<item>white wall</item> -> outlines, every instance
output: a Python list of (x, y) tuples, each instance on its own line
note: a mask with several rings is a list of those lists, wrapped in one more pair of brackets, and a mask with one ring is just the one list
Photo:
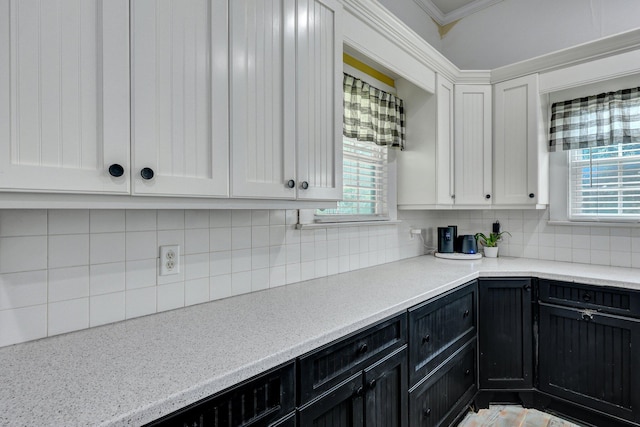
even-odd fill
[[(0, 210), (0, 347), (163, 311), (389, 262), (422, 254), (424, 250), (419, 239), (410, 239), (409, 226), (426, 226), (426, 217), (414, 213), (406, 213), (407, 221), (399, 225), (348, 227), (337, 229), (296, 230), (297, 210)], [(158, 246), (177, 243), (182, 247), (180, 275), (157, 276)]]
[(640, 1), (634, 0), (506, 0), (460, 20), (444, 38), (439, 49), (445, 56), (461, 69), (492, 69), (586, 42), (640, 27)]
[(431, 46), (440, 51), (442, 47), (441, 41), (437, 26), (428, 14), (421, 8), (417, 4), (414, 0), (379, 0), (382, 5), (405, 23), (409, 27), (429, 43)]

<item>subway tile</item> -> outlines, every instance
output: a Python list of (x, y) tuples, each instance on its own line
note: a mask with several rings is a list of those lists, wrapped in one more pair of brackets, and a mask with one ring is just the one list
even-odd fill
[(133, 318), (156, 313), (157, 295), (157, 286), (152, 286), (136, 289), (128, 289), (125, 296), (126, 300), (126, 309), (125, 314), (127, 319)]
[(231, 223), (232, 227), (244, 227), (251, 226), (252, 214), (252, 210), (232, 210), (231, 215)]
[(210, 264), (209, 253), (203, 253), (201, 254), (187, 255), (184, 257), (185, 261), (184, 267), (185, 269), (185, 281), (192, 280), (202, 278), (208, 278), (210, 274), (209, 268)]
[(268, 268), (270, 265), (270, 247), (264, 247), (262, 248), (256, 248), (252, 249), (251, 256), (251, 266), (252, 270)]
[(0, 347), (37, 339), (47, 336), (47, 304), (42, 305), (32, 306), (15, 309), (0, 311)]
[(286, 210), (285, 215), (285, 224), (288, 225), (294, 225), (298, 223), (298, 211), (296, 210)]
[(126, 226), (126, 231), (156, 231), (157, 227), (157, 211), (153, 210), (126, 210), (125, 216)]
[(81, 266), (48, 270), (48, 299), (50, 303), (61, 301), (88, 297), (90, 294), (90, 287), (89, 266)]
[(231, 250), (232, 246), (232, 239), (231, 228), (212, 228), (210, 231), (210, 245), (211, 251), (226, 251)]
[(314, 242), (315, 240), (315, 231), (312, 229), (304, 229), (300, 230), (300, 241), (301, 243)]
[(288, 244), (299, 244), (301, 241), (301, 230), (296, 229), (291, 226), (286, 226), (285, 229), (285, 243)]
[(187, 210), (184, 212), (185, 216), (184, 220), (185, 224), (185, 229), (201, 229), (210, 227), (210, 216), (211, 214), (209, 210), (203, 210)]
[(328, 263), (327, 259), (321, 259), (315, 261), (315, 278), (326, 277), (328, 274)]
[(78, 234), (76, 235), (71, 235), (49, 236), (48, 241), (48, 268), (56, 268), (87, 265), (89, 264), (89, 234)]
[(612, 235), (610, 238), (610, 250), (620, 252), (631, 252), (631, 237), (627, 235), (628, 236), (616, 236)]
[(197, 278), (199, 279), (189, 280), (185, 281), (185, 306), (203, 303), (209, 301), (209, 277)]
[(210, 249), (209, 244), (210, 232), (208, 228), (204, 229), (191, 229), (185, 230), (185, 239), (184, 254), (187, 255), (201, 253), (208, 253)]
[(125, 263), (123, 262), (116, 263), (93, 265), (90, 266), (90, 295), (92, 296), (124, 291), (126, 287), (125, 284), (126, 277), (125, 272)]
[(613, 251), (611, 253), (610, 264), (611, 266), (622, 267), (632, 267), (632, 254), (627, 251), (623, 252)]
[(251, 248), (268, 247), (270, 244), (270, 226), (251, 226)]
[(210, 277), (209, 284), (210, 300), (216, 300), (232, 296), (232, 287), (231, 274), (219, 275), (221, 276)]
[(184, 242), (185, 230), (164, 230), (157, 232), (157, 240), (158, 238), (157, 247), (168, 245), (179, 245), (181, 248), (181, 253), (184, 248)]
[(315, 261), (310, 261), (300, 262), (300, 280), (304, 281), (306, 280), (310, 280), (314, 278), (315, 278)]
[(318, 260), (322, 259), (326, 259), (328, 255), (328, 249), (327, 241), (316, 241), (314, 246), (315, 246), (314, 250), (315, 254), (315, 259)]
[(4, 274), (0, 274), (0, 310), (14, 309), (23, 307), (43, 304), (47, 304), (47, 274), (46, 270)]
[(183, 230), (185, 227), (185, 215), (184, 210), (178, 209), (174, 210), (157, 210), (157, 230)]
[[(572, 254), (572, 262), (579, 263), (583, 263), (587, 264), (590, 263), (590, 250), (588, 249), (573, 249)], [(545, 258), (540, 258), (543, 259)]]
[(286, 283), (289, 284), (299, 282), (301, 279), (301, 270), (299, 262), (294, 264), (290, 264), (286, 265)]
[(90, 264), (99, 264), (125, 261), (126, 252), (125, 233), (99, 233), (90, 235)]
[(152, 259), (127, 261), (125, 267), (125, 277), (126, 289), (130, 290), (152, 286), (156, 286), (157, 271), (156, 270), (158, 261), (154, 258)]
[(265, 226), (269, 225), (270, 221), (270, 214), (268, 210), (252, 210), (251, 213), (251, 226)]
[(606, 265), (604, 266), (610, 265), (611, 261), (610, 258), (611, 254), (607, 247), (607, 250), (596, 250), (592, 249), (590, 253), (590, 263), (597, 265)]
[(48, 211), (48, 234), (51, 235), (76, 234), (85, 234), (89, 233), (89, 210), (63, 209), (54, 209)]
[(262, 269), (252, 270), (251, 275), (251, 291), (254, 292), (266, 289), (268, 289), (270, 285), (270, 272), (269, 268)]
[(572, 250), (571, 248), (566, 248), (562, 247), (564, 248), (556, 248), (555, 253), (555, 261), (571, 262), (573, 257)]
[(232, 274), (232, 295), (238, 295), (247, 293), (251, 292), (252, 272), (250, 271), (245, 271), (243, 272), (237, 272)]
[(50, 303), (48, 307), (48, 335), (50, 336), (89, 328), (89, 297)]
[(301, 244), (288, 244), (285, 246), (286, 254), (286, 264), (296, 264), (300, 262), (301, 258)]
[(281, 245), (285, 243), (285, 225), (272, 225), (269, 229), (269, 245), (274, 246)]
[(231, 251), (221, 251), (219, 252), (214, 252), (210, 253), (210, 276), (226, 275), (230, 274), (232, 270), (231, 265)]
[(270, 266), (273, 267), (286, 265), (286, 246), (273, 246), (269, 248), (270, 254)]
[(0, 274), (39, 270), (47, 269), (47, 236), (24, 236), (22, 237), (0, 237)]
[(270, 210), (269, 213), (269, 221), (270, 225), (285, 225), (286, 222), (285, 217), (286, 219), (286, 214), (285, 210)]
[(90, 297), (90, 327), (92, 327), (115, 322), (120, 321), (125, 319), (125, 291), (95, 296)]
[(235, 250), (231, 252), (232, 268), (232, 273), (235, 273), (249, 271), (251, 270), (251, 249), (243, 249), (241, 250)]
[(10, 209), (6, 210), (0, 210), (0, 237), (34, 236), (39, 235), (47, 235), (47, 210), (15, 209)]
[(127, 232), (125, 238), (125, 255), (126, 261), (147, 260), (153, 258), (158, 258), (159, 252), (157, 242), (157, 233), (154, 231), (143, 231), (139, 232)]
[(96, 209), (94, 210), (90, 210), (90, 217), (89, 221), (90, 227), (90, 233), (124, 232), (126, 229), (126, 214), (125, 210), (109, 209)]
[(210, 228), (216, 228), (231, 227), (232, 223), (231, 216), (231, 210), (210, 210)]
[(315, 259), (315, 244), (312, 240), (311, 242), (307, 242), (301, 243), (300, 248), (300, 256), (299, 258), (301, 262), (305, 262), (314, 261)]
[(286, 284), (286, 267), (283, 265), (270, 268), (270, 273), (269, 286), (272, 288), (282, 286)]
[(159, 286), (157, 288), (157, 311), (160, 312), (174, 309), (184, 307), (184, 303), (185, 287), (184, 282), (177, 282)]
[(593, 233), (591, 237), (590, 246), (591, 250), (595, 250), (602, 251), (606, 250), (607, 252), (610, 248), (610, 239), (609, 235), (593, 235)]

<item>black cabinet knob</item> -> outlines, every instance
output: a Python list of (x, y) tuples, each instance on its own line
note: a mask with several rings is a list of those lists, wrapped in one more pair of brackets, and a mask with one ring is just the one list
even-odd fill
[(287, 183), (287, 187), (290, 188), (294, 188), (295, 186), (295, 181), (293, 180), (289, 180)]
[(373, 379), (369, 382), (368, 387), (370, 389), (374, 389), (376, 385), (376, 379)]
[(429, 417), (431, 414), (431, 408), (425, 408), (424, 411), (423, 410), (425, 416)]
[(531, 290), (531, 285), (529, 284), (527, 284), (523, 286), (523, 289), (528, 292), (529, 291)]
[(453, 199), (455, 199), (455, 194), (452, 194), (451, 197)]
[(116, 177), (121, 177), (124, 173), (124, 167), (119, 164), (112, 164), (111, 166), (110, 164), (108, 171), (111, 176)]
[(490, 199), (492, 197), (490, 196), (492, 195), (489, 194), (485, 195), (486, 200), (487, 199)]
[(422, 341), (423, 344), (430, 342), (430, 335), (425, 335), (427, 336), (423, 336)]
[(364, 392), (364, 388), (361, 386), (360, 386), (353, 392), (354, 397), (359, 397), (363, 396)]
[(535, 196), (535, 194), (534, 193), (530, 193), (529, 196), (529, 198), (534, 198)]
[(465, 310), (463, 314), (463, 318), (464, 318), (468, 317), (470, 313), (468, 309), (466, 310)]
[(142, 169), (141, 169), (140, 173), (142, 178), (145, 180), (150, 180), (154, 177), (154, 173), (153, 169), (146, 167)]
[(362, 343), (358, 349), (358, 353), (361, 355), (365, 354), (368, 350), (368, 345), (365, 343)]
[(464, 373), (465, 376), (469, 376), (471, 372), (470, 369), (466, 369)]
[(590, 302), (592, 298), (591, 296), (592, 295), (588, 293), (584, 293), (582, 297), (585, 302)]
[(307, 181), (303, 181), (301, 184), (301, 188), (305, 190), (309, 188), (309, 183)]

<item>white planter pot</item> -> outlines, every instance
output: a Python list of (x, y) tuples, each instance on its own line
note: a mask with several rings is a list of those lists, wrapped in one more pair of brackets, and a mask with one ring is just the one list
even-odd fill
[(497, 258), (498, 256), (498, 249), (500, 249), (496, 246), (497, 247), (484, 247), (483, 252), (484, 250), (484, 256), (488, 258)]

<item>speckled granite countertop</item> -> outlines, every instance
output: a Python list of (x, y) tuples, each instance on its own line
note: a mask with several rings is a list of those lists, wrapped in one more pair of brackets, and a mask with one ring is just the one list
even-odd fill
[(453, 261), (424, 256), (356, 271), (149, 316), (0, 349), (0, 424), (25, 426), (138, 425), (146, 423), (278, 365), (315, 348), (478, 277), (530, 276), (610, 286), (621, 286), (640, 290), (640, 270), (513, 258), (486, 259), (475, 261)]

